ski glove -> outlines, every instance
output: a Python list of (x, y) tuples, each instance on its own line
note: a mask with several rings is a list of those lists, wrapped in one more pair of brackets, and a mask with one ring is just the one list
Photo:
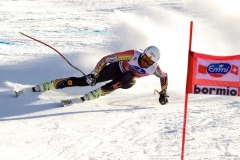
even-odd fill
[(86, 80), (87, 83), (91, 86), (95, 86), (96, 85), (97, 73), (93, 71), (91, 74), (87, 75)]
[(166, 94), (166, 90), (164, 90), (159, 93), (160, 97), (159, 96), (159, 101), (161, 105), (166, 105), (164, 104), (168, 103), (168, 99), (166, 98), (170, 97)]

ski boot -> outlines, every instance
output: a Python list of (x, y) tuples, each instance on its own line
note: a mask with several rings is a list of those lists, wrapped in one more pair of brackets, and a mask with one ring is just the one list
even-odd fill
[(63, 106), (69, 106), (73, 104), (82, 103), (85, 101), (93, 100), (99, 98), (100, 96), (104, 96), (106, 94), (101, 90), (103, 89), (99, 88), (97, 89), (92, 91), (87, 94), (86, 93), (83, 97), (70, 99), (65, 100), (61, 100)]
[(35, 86), (37, 87), (32, 87), (33, 92), (45, 92), (46, 91), (55, 89), (54, 82), (55, 81), (50, 81), (52, 82), (43, 82), (42, 84)]
[(37, 92), (44, 92), (50, 90), (55, 89), (54, 82), (55, 81), (50, 81), (52, 82), (44, 82), (41, 84), (34, 87), (25, 88), (19, 91), (15, 91), (15, 93), (16, 97), (17, 97), (22, 94), (26, 93)]
[(98, 88), (98, 89), (92, 91), (87, 94), (86, 94), (83, 96), (84, 100), (85, 101), (97, 99), (101, 96), (104, 96), (105, 95), (101, 89), (102, 88)]

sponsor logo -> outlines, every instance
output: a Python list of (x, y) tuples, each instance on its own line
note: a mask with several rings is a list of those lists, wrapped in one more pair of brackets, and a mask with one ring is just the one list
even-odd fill
[(231, 65), (227, 63), (216, 63), (214, 64), (210, 64), (207, 68), (207, 73), (210, 75), (214, 77), (221, 77), (226, 74), (231, 70)]
[(121, 82), (118, 82), (112, 85), (113, 90), (114, 89), (117, 89), (121, 87), (122, 86)]
[(107, 61), (108, 63), (112, 63), (117, 61), (117, 58), (108, 58)]
[(145, 70), (136, 66), (130, 65), (130, 67), (129, 65), (130, 69), (138, 73), (139, 74), (145, 74), (147, 72)]
[(70, 100), (62, 100), (63, 105), (67, 105), (72, 104), (72, 101)]
[(124, 60), (128, 61), (132, 59), (132, 57), (130, 56), (126, 56), (124, 57), (118, 57), (118, 61), (123, 61)]
[[(155, 57), (155, 55), (152, 51), (150, 54), (154, 57)], [(149, 56), (149, 58), (150, 58), (150, 57)]]
[(218, 78), (219, 78), (229, 73), (231, 73), (237, 75), (238, 75), (238, 66), (227, 64), (229, 63), (213, 63), (207, 66), (208, 67), (201, 65), (199, 65), (198, 68), (198, 73), (207, 74), (208, 74), (213, 77)]
[(68, 80), (68, 82), (67, 82), (70, 87), (72, 84), (72, 80)]
[(203, 94), (218, 95), (234, 96), (238, 96), (238, 88), (227, 87), (213, 86), (206, 86), (194, 85), (194, 94)]

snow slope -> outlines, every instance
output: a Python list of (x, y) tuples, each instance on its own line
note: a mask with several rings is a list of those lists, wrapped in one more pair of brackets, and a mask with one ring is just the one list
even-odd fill
[[(0, 36), (0, 159), (7, 160), (22, 159), (26, 160), (35, 159), (63, 160), (68, 159), (160, 159), (180, 159), (181, 150), (184, 100), (184, 93), (186, 78), (187, 56), (190, 21), (194, 21), (192, 49), (197, 52), (216, 55), (224, 55), (239, 54), (240, 50), (238, 46), (240, 39), (239, 5), (237, 1), (231, 0), (227, 2), (220, 0), (204, 1), (181, 0), (119, 1), (101, 0), (79, 1), (75, 0), (61, 2), (54, 0), (34, 1), (26, 1), (0, 0)], [(15, 99), (13, 91), (57, 78), (73, 76), (83, 76), (79, 72), (70, 67), (57, 53), (45, 46), (20, 35), (20, 31), (45, 42), (60, 51), (71, 63), (87, 73), (91, 72), (95, 65), (102, 56), (119, 51), (135, 48), (143, 49), (149, 45), (158, 45), (162, 55), (159, 65), (169, 74), (169, 103), (162, 107), (158, 101), (158, 96), (153, 94), (154, 89), (160, 90), (159, 79), (153, 76), (139, 79), (135, 86), (127, 90), (119, 90), (97, 100), (67, 107), (61, 107), (60, 99), (78, 97), (103, 84), (98, 84), (94, 87), (81, 88), (77, 87), (51, 91), (43, 93), (27, 94)], [(232, 159), (236, 160), (240, 159), (239, 149), (240, 145), (240, 101), (238, 97), (229, 97), (194, 95), (189, 95), (189, 104), (185, 150), (185, 159)]]

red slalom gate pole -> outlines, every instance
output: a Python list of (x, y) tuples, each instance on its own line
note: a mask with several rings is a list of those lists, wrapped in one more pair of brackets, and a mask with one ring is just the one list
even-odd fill
[[(188, 73), (187, 74), (186, 89), (185, 97), (184, 112), (183, 130), (182, 133), (182, 145), (181, 156), (181, 160), (184, 160), (184, 152), (185, 146), (186, 130), (187, 114), (188, 104), (188, 96), (189, 90), (188, 86), (189, 88), (188, 82), (189, 78), (188, 77), (189, 73)], [(188, 57), (190, 56), (192, 43), (192, 35), (193, 23), (191, 20), (190, 25), (190, 31), (189, 46)], [(190, 65), (189, 58), (188, 60), (188, 72), (189, 72), (189, 69)]]

